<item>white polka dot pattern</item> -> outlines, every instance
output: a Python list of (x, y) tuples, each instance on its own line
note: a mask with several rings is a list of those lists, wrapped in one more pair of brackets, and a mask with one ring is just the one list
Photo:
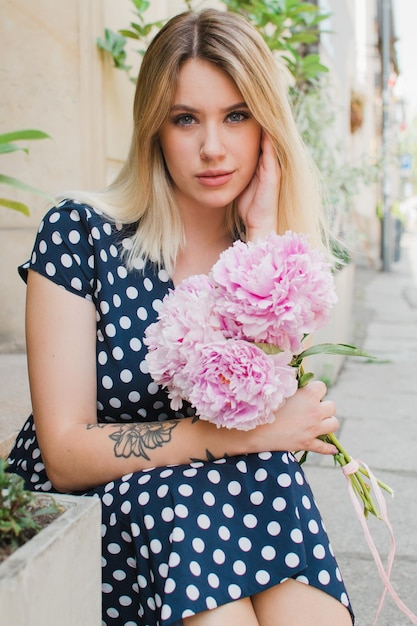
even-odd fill
[[(157, 469), (128, 475), (87, 493), (102, 498), (103, 569), (103, 626), (179, 626), (185, 617), (261, 591), (290, 577), (325, 590), (349, 607), (349, 600), (311, 491), (297, 462), (289, 453), (266, 453)], [(166, 272), (138, 259), (133, 270), (128, 272), (120, 256), (121, 251), (130, 247), (129, 230), (113, 223), (95, 210), (69, 200), (47, 213), (40, 226), (30, 262), (19, 268), (24, 278), (30, 266), (67, 290), (94, 302), (97, 314), (97, 411), (99, 422), (155, 421), (173, 417), (166, 394), (150, 379), (144, 359), (145, 348), (142, 342), (145, 328), (156, 319), (163, 297), (173, 286)], [(11, 456), (12, 469), (25, 477), (28, 486), (40, 492), (53, 489), (46, 475), (37, 443), (33, 420), (31, 416), (21, 431)]]

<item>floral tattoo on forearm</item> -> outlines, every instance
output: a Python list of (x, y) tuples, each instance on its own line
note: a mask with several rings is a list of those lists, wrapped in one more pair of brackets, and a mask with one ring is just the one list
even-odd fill
[(171, 441), (173, 429), (178, 425), (178, 421), (170, 420), (165, 422), (151, 423), (117, 424), (118, 425), (104, 424), (91, 424), (87, 425), (87, 429), (98, 427), (98, 428), (111, 427), (115, 428), (108, 437), (115, 442), (114, 451), (116, 457), (128, 458), (132, 456), (141, 457), (150, 460), (147, 452), (162, 446)]

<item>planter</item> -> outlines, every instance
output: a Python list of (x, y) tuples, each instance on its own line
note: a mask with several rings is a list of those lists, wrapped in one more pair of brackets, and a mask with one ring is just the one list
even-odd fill
[[(355, 265), (351, 262), (335, 273), (335, 283), (338, 300), (332, 311), (332, 316), (330, 322), (323, 328), (313, 335), (312, 344), (325, 343), (351, 343), (352, 339), (352, 317), (354, 290)], [(305, 360), (305, 371), (313, 371), (316, 379), (321, 379), (329, 386), (335, 383), (346, 357), (339, 355), (331, 355), (322, 354), (309, 357)]]
[(66, 509), (59, 517), (11, 555), (0, 566), (0, 590), (1, 624), (9, 626), (73, 626), (77, 624), (88, 626), (100, 626), (101, 622), (101, 507), (99, 499), (64, 495), (54, 495), (56, 501)]

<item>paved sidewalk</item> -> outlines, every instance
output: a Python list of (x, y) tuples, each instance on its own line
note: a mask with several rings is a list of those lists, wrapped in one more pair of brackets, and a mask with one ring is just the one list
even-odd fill
[[(387, 498), (389, 516), (394, 529), (397, 547), (391, 581), (402, 600), (417, 615), (417, 331), (417, 231), (404, 235), (401, 261), (393, 265), (390, 273), (361, 268), (356, 269), (356, 294), (352, 342), (383, 360), (379, 363), (369, 363), (362, 359), (348, 359), (335, 385), (330, 390), (328, 395), (336, 401), (341, 425), (338, 436), (350, 454), (366, 462), (376, 475), (395, 489), (395, 498)], [(320, 507), (345, 579), (357, 618), (357, 626), (372, 626), (382, 589), (377, 569), (348, 496), (346, 481), (339, 468), (335, 468), (330, 458), (310, 455), (305, 468)], [(3, 428), (17, 431), (30, 411), (25, 355), (0, 355), (0, 440)], [(378, 626), (405, 626), (411, 623), (387, 595)], [(390, 539), (385, 524), (371, 517), (368, 524), (384, 562), (389, 551)]]
[[(401, 261), (392, 265), (390, 273), (357, 268), (353, 342), (382, 360), (379, 364), (356, 358), (348, 358), (336, 383), (329, 391), (329, 396), (336, 401), (341, 425), (337, 437), (352, 456), (367, 463), (375, 474), (395, 490), (395, 498), (387, 497), (388, 514), (395, 532), (396, 554), (391, 579), (394, 588), (404, 603), (417, 615), (417, 345), (417, 231), (404, 234)], [(350, 594), (357, 620), (357, 626), (372, 626), (383, 587), (374, 561), (348, 495), (346, 481), (340, 469), (334, 467), (331, 459), (314, 455), (306, 463), (305, 468), (320, 508)], [(387, 594), (383, 609), (377, 622), (378, 626), (405, 626), (411, 623)], [(373, 517), (367, 522), (384, 564), (390, 547), (390, 536), (384, 523)]]

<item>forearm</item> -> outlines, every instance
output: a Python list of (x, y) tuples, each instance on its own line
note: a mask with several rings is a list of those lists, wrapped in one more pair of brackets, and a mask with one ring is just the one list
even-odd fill
[(77, 424), (47, 440), (41, 448), (48, 476), (56, 489), (60, 491), (81, 491), (119, 478), (124, 474), (172, 464), (186, 464), (196, 460), (205, 461), (252, 451), (248, 434), (237, 430), (219, 429), (208, 422), (191, 418), (185, 418), (180, 420), (168, 420), (164, 422), (101, 424)]
[(193, 461), (208, 461), (229, 456), (266, 451), (280, 451), (308, 450), (323, 454), (333, 454), (337, 452), (334, 446), (319, 439), (321, 435), (333, 432), (338, 428), (334, 402), (323, 399), (326, 389), (323, 383), (316, 381), (299, 390), (289, 399), (277, 413), (274, 422), (246, 431), (236, 429), (218, 428), (210, 422), (193, 418), (143, 423), (91, 424), (79, 423), (52, 433), (50, 429), (38, 432), (42, 453), (48, 475), (55, 488), (61, 491), (75, 491), (87, 489), (119, 478), (128, 473), (174, 464), (187, 464)]

